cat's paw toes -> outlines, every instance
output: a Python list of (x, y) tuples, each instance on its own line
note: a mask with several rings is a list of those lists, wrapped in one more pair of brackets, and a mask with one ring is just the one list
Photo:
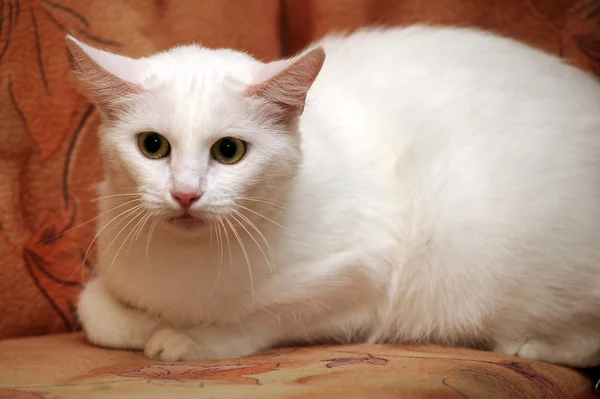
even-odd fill
[(202, 350), (202, 347), (184, 333), (169, 328), (165, 328), (158, 331), (150, 338), (145, 347), (144, 353), (148, 358), (156, 360), (167, 361), (198, 360), (209, 358), (209, 354)]
[(590, 367), (600, 365), (600, 352), (597, 340), (589, 340), (581, 339), (563, 341), (556, 343), (533, 339), (526, 342), (519, 348), (518, 356), (525, 358), (576, 367)]
[(550, 349), (547, 344), (542, 341), (538, 340), (529, 340), (522, 345), (521, 345), (516, 354), (521, 357), (536, 360), (543, 360), (551, 354)]
[(509, 341), (500, 341), (496, 343), (492, 349), (492, 351), (498, 353), (506, 355), (515, 356), (523, 344), (523, 342)]

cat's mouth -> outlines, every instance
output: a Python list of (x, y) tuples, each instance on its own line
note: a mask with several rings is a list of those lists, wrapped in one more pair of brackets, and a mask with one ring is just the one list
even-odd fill
[(194, 229), (203, 226), (205, 223), (205, 221), (185, 212), (184, 214), (174, 217), (169, 218), (168, 221), (173, 224), (179, 227), (186, 229)]

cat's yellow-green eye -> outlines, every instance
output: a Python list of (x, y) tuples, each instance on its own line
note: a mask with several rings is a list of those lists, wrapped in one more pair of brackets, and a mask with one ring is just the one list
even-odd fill
[(170, 145), (167, 139), (158, 133), (154, 132), (143, 132), (138, 135), (138, 145), (141, 152), (147, 157), (151, 159), (159, 159), (164, 158), (169, 155), (170, 151)]
[(216, 142), (211, 149), (211, 153), (214, 159), (221, 163), (229, 165), (239, 162), (244, 156), (246, 152), (246, 143), (238, 138), (230, 137), (224, 137)]

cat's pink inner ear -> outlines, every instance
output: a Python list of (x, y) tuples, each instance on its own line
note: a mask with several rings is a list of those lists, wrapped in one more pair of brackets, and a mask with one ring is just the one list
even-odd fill
[(123, 99), (130, 95), (142, 92), (142, 87), (134, 83), (122, 79), (110, 72), (100, 64), (96, 58), (99, 54), (103, 55), (105, 59), (111, 57), (125, 58), (120, 56), (115, 55), (92, 48), (79, 42), (75, 39), (69, 36), (67, 38), (67, 44), (73, 59), (73, 71), (78, 79), (78, 86), (84, 96), (90, 101), (96, 104), (107, 118), (111, 118), (120, 111), (123, 105)]
[(251, 86), (246, 89), (245, 95), (259, 97), (270, 103), (274, 104), (278, 107), (284, 122), (288, 122), (302, 114), (308, 92), (319, 73), (325, 60), (325, 52), (321, 46), (310, 51), (288, 65), (284, 69), (262, 82)]

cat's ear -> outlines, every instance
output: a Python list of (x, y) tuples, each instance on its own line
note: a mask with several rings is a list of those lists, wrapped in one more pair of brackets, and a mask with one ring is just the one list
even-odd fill
[(245, 95), (259, 97), (271, 104), (275, 105), (278, 112), (278, 116), (283, 123), (288, 123), (301, 115), (303, 111), (307, 94), (309, 90), (322, 68), (325, 58), (325, 53), (322, 47), (318, 47), (295, 59), (287, 61), (279, 61), (265, 65), (263, 73), (270, 76), (258, 84), (249, 86), (245, 91)]
[(129, 96), (143, 91), (141, 86), (136, 82), (140, 76), (140, 66), (137, 60), (100, 50), (85, 44), (70, 36), (66, 36), (67, 44), (73, 59), (72, 68), (79, 81), (79, 87), (86, 98), (97, 105), (104, 116), (110, 119), (119, 112), (123, 104), (123, 100)]

